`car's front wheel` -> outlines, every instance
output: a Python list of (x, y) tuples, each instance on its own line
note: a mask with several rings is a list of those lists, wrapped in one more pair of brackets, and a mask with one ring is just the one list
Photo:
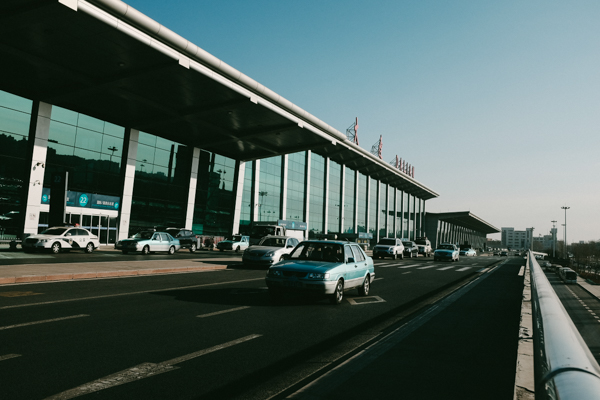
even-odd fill
[(143, 255), (148, 255), (150, 253), (150, 249), (148, 245), (147, 245), (143, 247), (142, 252)]
[(236, 253), (239, 253), (240, 251), (240, 246), (237, 246), (235, 250)]
[(92, 244), (91, 242), (87, 244), (85, 248), (85, 252), (88, 253), (88, 254), (93, 252), (94, 251), (94, 247), (93, 242)]
[(59, 242), (56, 242), (52, 244), (51, 249), (52, 253), (56, 254), (60, 253), (61, 249), (61, 246)]
[(336, 285), (335, 292), (331, 295), (330, 300), (330, 302), (335, 305), (341, 304), (342, 301), (344, 296), (344, 283), (342, 279), (339, 279)]
[(371, 276), (367, 275), (364, 280), (362, 285), (358, 288), (358, 294), (361, 296), (366, 296), (369, 294), (370, 286), (370, 277)]
[(173, 255), (175, 252), (175, 246), (170, 246), (168, 252), (169, 255)]

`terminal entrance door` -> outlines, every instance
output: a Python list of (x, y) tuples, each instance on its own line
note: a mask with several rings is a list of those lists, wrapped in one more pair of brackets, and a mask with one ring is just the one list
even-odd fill
[(83, 228), (89, 230), (90, 232), (98, 237), (101, 244), (113, 244), (116, 242), (117, 234), (117, 215), (105, 215), (101, 214), (97, 215), (67, 213), (65, 221), (73, 225), (78, 224)]

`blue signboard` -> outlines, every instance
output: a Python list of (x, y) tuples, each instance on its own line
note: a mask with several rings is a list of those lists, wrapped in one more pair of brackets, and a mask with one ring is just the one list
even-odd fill
[[(83, 192), (67, 191), (66, 205), (70, 207), (90, 208), (112, 210), (119, 210), (120, 204), (120, 198), (115, 196), (92, 194)], [(41, 204), (50, 204), (50, 188), (43, 188)]]
[(277, 220), (277, 225), (285, 227), (286, 229), (293, 230), (300, 230), (305, 231), (307, 230), (307, 226), (306, 222), (287, 220)]
[(371, 239), (373, 238), (373, 234), (369, 232), (359, 232), (358, 234), (358, 238), (361, 239)]

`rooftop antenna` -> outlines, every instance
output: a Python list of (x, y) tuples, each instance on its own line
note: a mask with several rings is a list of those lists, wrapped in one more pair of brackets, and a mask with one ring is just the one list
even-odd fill
[(358, 128), (359, 128), (358, 124), (358, 120), (356, 116), (356, 119), (354, 123), (346, 130), (346, 135), (349, 141), (351, 141), (357, 145), (359, 145), (357, 134)]
[(380, 135), (380, 138), (378, 142), (377, 142), (372, 146), (371, 153), (376, 156), (382, 159), (382, 135)]

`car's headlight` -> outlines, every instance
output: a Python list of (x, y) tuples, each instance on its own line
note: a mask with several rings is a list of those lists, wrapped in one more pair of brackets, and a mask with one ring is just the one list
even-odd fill
[(281, 277), (283, 275), (281, 271), (277, 270), (268, 269), (268, 275), (275, 277)]
[(44, 243), (48, 242), (48, 239), (43, 239), (39, 240), (40, 243)]
[(265, 254), (266, 257), (270, 257), (274, 256), (275, 252), (274, 251), (270, 251)]
[(311, 279), (322, 279), (320, 280), (328, 279), (329, 277), (329, 273), (317, 273), (313, 272), (308, 274), (308, 278)]

